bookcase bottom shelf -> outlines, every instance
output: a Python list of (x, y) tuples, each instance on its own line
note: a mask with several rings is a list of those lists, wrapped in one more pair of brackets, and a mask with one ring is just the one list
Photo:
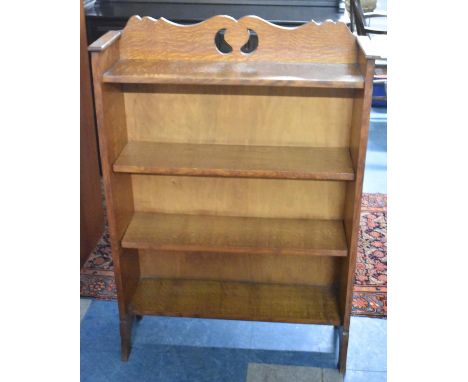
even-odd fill
[(155, 315), (181, 317), (190, 317), (241, 320), (295, 323), (341, 325), (336, 293), (332, 288), (322, 287), (236, 282), (197, 280), (143, 278), (139, 282), (131, 303), (131, 309), (134, 314), (141, 315)]

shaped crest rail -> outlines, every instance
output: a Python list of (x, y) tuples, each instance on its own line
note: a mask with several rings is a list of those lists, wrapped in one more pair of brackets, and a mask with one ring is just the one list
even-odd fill
[[(344, 23), (337, 23), (329, 21), (319, 24), (313, 21), (298, 27), (290, 28), (278, 26), (255, 16), (247, 16), (237, 20), (228, 16), (216, 16), (197, 24), (191, 25), (180, 25), (169, 21), (163, 18), (157, 19), (146, 17), (133, 16), (128, 22), (122, 33), (120, 44), (120, 59), (212, 61), (258, 61), (336, 63), (345, 64), (356, 63), (357, 59), (356, 39)], [(218, 32), (224, 30), (224, 40), (233, 50), (229, 53), (221, 53), (215, 44), (215, 37)], [(258, 37), (258, 46), (252, 53), (245, 53), (240, 50), (249, 41), (249, 30), (255, 32)]]

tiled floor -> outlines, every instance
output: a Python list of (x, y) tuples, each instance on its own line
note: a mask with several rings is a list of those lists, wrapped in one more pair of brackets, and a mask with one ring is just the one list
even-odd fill
[(299, 366), (293, 366), (271, 365), (266, 364), (248, 363), (246, 382), (258, 382), (262, 381), (275, 382), (289, 381), (300, 382), (309, 382), (313, 381), (322, 382), (342, 382), (342, 377), (337, 369), (331, 369), (315, 368)]
[[(329, 378), (315, 379), (317, 368), (336, 368), (336, 340), (333, 327), (325, 326), (176, 318), (158, 317), (146, 317), (139, 323), (133, 339), (133, 348), (129, 361), (125, 363), (120, 362), (117, 306), (116, 302), (92, 301), (81, 323), (81, 380), (93, 382), (110, 381), (114, 382), (125, 381), (224, 382), (258, 382), (262, 381), (279, 382), (298, 382), (307, 379), (311, 382), (335, 381), (330, 370), (324, 372)], [(351, 321), (348, 367), (345, 382), (376, 381), (386, 381), (386, 320), (354, 317)]]
[(82, 320), (86, 313), (89, 307), (92, 300), (90, 299), (81, 298), (80, 301), (80, 319)]

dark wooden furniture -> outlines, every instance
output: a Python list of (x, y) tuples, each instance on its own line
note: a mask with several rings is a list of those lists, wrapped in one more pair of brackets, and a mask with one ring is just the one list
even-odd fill
[(104, 226), (104, 214), (103, 210), (98, 159), (97, 139), (95, 125), (94, 108), (92, 94), (91, 76), (89, 62), (83, 5), (80, 0), (80, 96), (80, 267), (82, 266), (93, 249), (102, 233)]
[[(110, 32), (91, 45), (97, 116), (110, 233), (118, 294), (123, 361), (129, 356), (132, 325), (135, 318), (145, 315), (157, 315), (328, 324), (340, 328), (340, 370), (345, 372), (354, 274), (359, 227), (360, 205), (367, 138), (374, 62), (345, 24), (328, 22), (321, 25), (311, 22), (297, 28), (282, 28), (254, 16), (245, 17), (237, 21), (229, 16), (217, 16), (195, 25), (180, 25), (164, 20), (134, 16), (122, 32)], [(214, 43), (218, 30), (225, 30), (224, 38), (232, 53), (222, 54)], [(249, 54), (240, 51), (252, 35), (253, 30), (258, 38), (258, 47)]]
[[(375, 64), (374, 87), (375, 91), (381, 91), (378, 93), (373, 95), (373, 105), (378, 106), (386, 106), (387, 98), (386, 94), (387, 92), (387, 67), (386, 44), (385, 36), (383, 38), (371, 40), (374, 45), (372, 49), (375, 53), (376, 59)], [(372, 18), (381, 17), (387, 18), (386, 13), (378, 12), (364, 12), (360, 0), (350, 0), (350, 9), (351, 29), (353, 30), (355, 25), (356, 33), (361, 36), (384, 35), (386, 35), (388, 30), (384, 29), (373, 28), (367, 25), (367, 20)]]
[(350, 17), (352, 29), (353, 31), (355, 26), (357, 34), (363, 36), (374, 34), (387, 34), (387, 29), (382, 29), (374, 28), (367, 25), (367, 20), (372, 18), (381, 17), (387, 17), (385, 13), (377, 12), (370, 12), (364, 13), (360, 0), (350, 0)]
[(191, 24), (200, 22), (215, 15), (222, 14), (230, 15), (238, 19), (247, 15), (253, 14), (280, 25), (287, 26), (297, 26), (312, 20), (319, 22), (329, 19), (335, 21), (343, 17), (343, 10), (340, 6), (340, 0), (96, 0), (93, 4), (87, 7), (86, 12), (88, 35), (88, 41), (94, 41), (108, 31), (122, 29), (130, 17), (137, 14), (150, 16), (156, 18), (162, 17), (181, 24)]

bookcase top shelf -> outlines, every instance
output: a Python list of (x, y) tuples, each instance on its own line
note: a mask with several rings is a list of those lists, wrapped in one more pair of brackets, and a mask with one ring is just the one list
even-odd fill
[[(174, 23), (163, 18), (157, 19), (135, 16), (131, 17), (122, 32), (120, 43), (120, 59), (143, 59), (147, 60), (156, 59), (178, 60), (239, 61), (271, 61), (338, 63), (357, 63), (357, 43), (356, 38), (349, 30), (345, 23), (328, 21), (320, 24), (312, 21), (301, 26), (291, 28), (279, 26), (255, 16), (245, 16), (238, 20), (228, 16), (218, 15), (197, 24), (189, 25), (182, 25)], [(224, 32), (224, 42), (233, 49), (228, 53), (222, 53), (215, 44), (215, 37), (220, 31)], [(241, 49), (249, 40), (252, 36), (252, 31), (258, 37), (258, 47), (252, 53), (244, 53)]]
[(221, 62), (217, 61), (211, 62), (144, 60), (121, 60), (103, 75), (103, 81), (109, 83), (174, 84), (227, 85), (287, 86), (297, 87), (338, 88), (363, 88), (364, 80), (357, 65), (353, 64), (288, 63), (258, 62)]
[(142, 174), (169, 175), (233, 177), (282, 179), (354, 180), (354, 173), (348, 148), (337, 148), (254, 146), (227, 145), (143, 142), (128, 142), (113, 166), (114, 171), (119, 172)]
[[(281, 27), (254, 16), (246, 16), (238, 20), (228, 16), (215, 16), (203, 22), (192, 25), (178, 25), (163, 18), (157, 19), (146, 17), (132, 16), (122, 32), (111, 32), (90, 46), (90, 51), (102, 51), (118, 40), (119, 60), (104, 74), (102, 80), (107, 83), (190, 84), (211, 85), (209, 84), (346, 88), (364, 88), (364, 79), (359, 67), (357, 58), (358, 44), (356, 38), (343, 23), (327, 22), (319, 24), (312, 21), (301, 26), (292, 28)], [(243, 49), (249, 42), (258, 41), (252, 52), (246, 53)], [(221, 52), (216, 44), (221, 39), (230, 52)]]

